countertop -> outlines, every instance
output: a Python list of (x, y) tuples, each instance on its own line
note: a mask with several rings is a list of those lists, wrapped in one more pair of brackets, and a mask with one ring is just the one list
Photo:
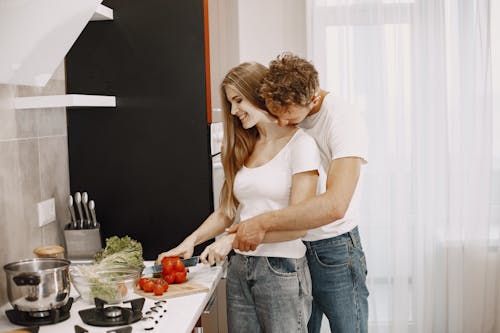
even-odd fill
[[(188, 275), (188, 279), (204, 285), (209, 288), (209, 292), (201, 293), (169, 299), (166, 306), (167, 312), (165, 316), (161, 318), (156, 326), (153, 330), (144, 330), (139, 322), (131, 324), (133, 332), (190, 333), (201, 315), (217, 285), (222, 276), (223, 271), (222, 267), (218, 266), (211, 267), (207, 265), (199, 264), (195, 267), (190, 267), (190, 271)], [(78, 325), (86, 329), (91, 333), (106, 332), (113, 329), (110, 327), (104, 328), (100, 327), (96, 327), (84, 324), (77, 311), (89, 308), (93, 306), (82, 301), (81, 298), (77, 299), (78, 294), (72, 286), (71, 294), (76, 300), (71, 309), (71, 317), (67, 320), (57, 324), (44, 326), (40, 326), (39, 333), (69, 333), (74, 332), (74, 326)], [(5, 311), (11, 309), (11, 305), (8, 303), (0, 307), (0, 332), (21, 328), (20, 327), (10, 323), (5, 314)], [(155, 304), (153, 300), (146, 298), (143, 310), (143, 313)], [(146, 266), (150, 266), (154, 262), (145, 262)]]

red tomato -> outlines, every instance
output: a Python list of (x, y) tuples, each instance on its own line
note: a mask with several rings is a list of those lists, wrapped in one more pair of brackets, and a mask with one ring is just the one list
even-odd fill
[(174, 262), (180, 259), (180, 257), (179, 256), (176, 256), (172, 257), (163, 257), (161, 261), (161, 264), (164, 264), (166, 262)]
[(154, 295), (159, 296), (161, 296), (162, 295), (164, 291), (164, 287), (160, 284), (155, 284), (154, 288), (153, 289)]
[(181, 272), (175, 272), (175, 283), (182, 283), (186, 281), (187, 273), (185, 270)]
[(163, 276), (163, 277), (167, 284), (173, 284), (175, 279), (175, 276), (172, 274), (167, 274)]
[(168, 283), (163, 279), (157, 279), (154, 281), (155, 285), (161, 285), (163, 288), (165, 293), (166, 290), (167, 292), (168, 287)]
[(152, 292), (154, 290), (155, 284), (153, 281), (148, 281), (146, 282), (145, 282), (143, 286), (143, 290), (146, 292)]
[(163, 275), (167, 274), (171, 274), (174, 270), (174, 263), (170, 261), (165, 261), (167, 262), (163, 263), (162, 272)]
[(143, 289), (145, 283), (151, 280), (148, 278), (142, 277), (144, 278), (140, 278), (138, 284), (141, 290), (142, 289)]
[(185, 270), (185, 267), (182, 261), (178, 260), (175, 263), (174, 261), (173, 267), (176, 272), (181, 272)]

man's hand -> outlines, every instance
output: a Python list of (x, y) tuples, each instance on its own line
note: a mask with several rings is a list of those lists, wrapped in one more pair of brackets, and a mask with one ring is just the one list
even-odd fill
[(254, 251), (257, 247), (263, 240), (267, 231), (253, 218), (246, 221), (238, 223), (238, 224), (231, 227), (226, 231), (229, 233), (236, 233), (236, 236), (233, 242), (233, 248), (245, 252), (250, 251)]

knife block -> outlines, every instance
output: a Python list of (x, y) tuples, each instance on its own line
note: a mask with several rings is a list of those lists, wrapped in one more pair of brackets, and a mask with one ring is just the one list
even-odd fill
[(100, 225), (98, 222), (96, 227), (91, 229), (71, 229), (71, 222), (65, 226), (64, 233), (66, 243), (67, 257), (69, 259), (94, 259), (95, 254), (102, 249), (102, 245), (100, 231)]

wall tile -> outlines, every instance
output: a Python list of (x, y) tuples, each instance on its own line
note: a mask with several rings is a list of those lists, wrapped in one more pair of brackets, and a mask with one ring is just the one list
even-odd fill
[(59, 222), (60, 221), (55, 221), (57, 222), (50, 223), (42, 227), (42, 236), (41, 234), (42, 241), (42, 245), (60, 245), (64, 247), (64, 243), (63, 241), (64, 237), (62, 229), (62, 227)]
[(22, 139), (25, 138), (34, 138), (38, 136), (38, 127), (37, 122), (38, 114), (42, 111), (33, 109), (21, 109), (19, 110), (15, 110), (16, 128), (16, 134), (17, 132), (16, 138)]
[(15, 87), (8, 85), (0, 84), (0, 141), (4, 140), (8, 140), (16, 137), (16, 126), (14, 105)]
[(5, 225), (4, 227), (5, 233), (2, 233), (2, 244), (6, 247), (2, 247), (2, 251), (6, 251), (7, 256), (7, 260), (11, 260), (16, 256), (22, 255), (25, 252), (16, 248), (17, 244), (21, 243), (14, 240), (25, 239), (24, 235), (26, 227), (24, 216), (24, 205), (22, 193), (22, 188), (19, 184), (21, 183), (19, 147), (19, 142), (14, 141), (0, 143), (0, 196), (2, 199), (0, 206), (0, 218)]
[[(67, 206), (67, 200), (69, 193), (69, 168), (68, 155), (67, 136), (60, 136), (58, 137), (41, 138), (39, 142), (40, 144), (40, 168), (41, 190), (42, 201), (54, 197), (56, 206), (56, 216), (58, 228), (57, 232), (59, 239), (59, 244), (62, 244), (62, 230), (65, 224), (70, 218), (69, 212)], [(48, 230), (53, 227), (47, 227)], [(49, 237), (47, 235), (43, 237)], [(47, 241), (44, 239), (44, 243)]]
[(41, 90), (40, 95), (60, 95), (65, 94), (65, 81), (61, 80), (50, 80)]
[(37, 96), (41, 95), (42, 87), (33, 86), (21, 85), (16, 85), (18, 86), (14, 86), (16, 90), (16, 97), (28, 97)]
[(67, 134), (66, 108), (49, 108), (49, 109), (38, 110), (37, 117), (38, 134), (40, 137), (49, 136), (54, 136), (67, 135)]
[(27, 140), (19, 141), (18, 145), (19, 153), (19, 168), (21, 192), (23, 206), (25, 230), (28, 249), (27, 256), (32, 257), (31, 250), (41, 244), (41, 231), (38, 222), (38, 214), (37, 205), (41, 200), (40, 176), (39, 167), (39, 149), (38, 138), (31, 140)]

